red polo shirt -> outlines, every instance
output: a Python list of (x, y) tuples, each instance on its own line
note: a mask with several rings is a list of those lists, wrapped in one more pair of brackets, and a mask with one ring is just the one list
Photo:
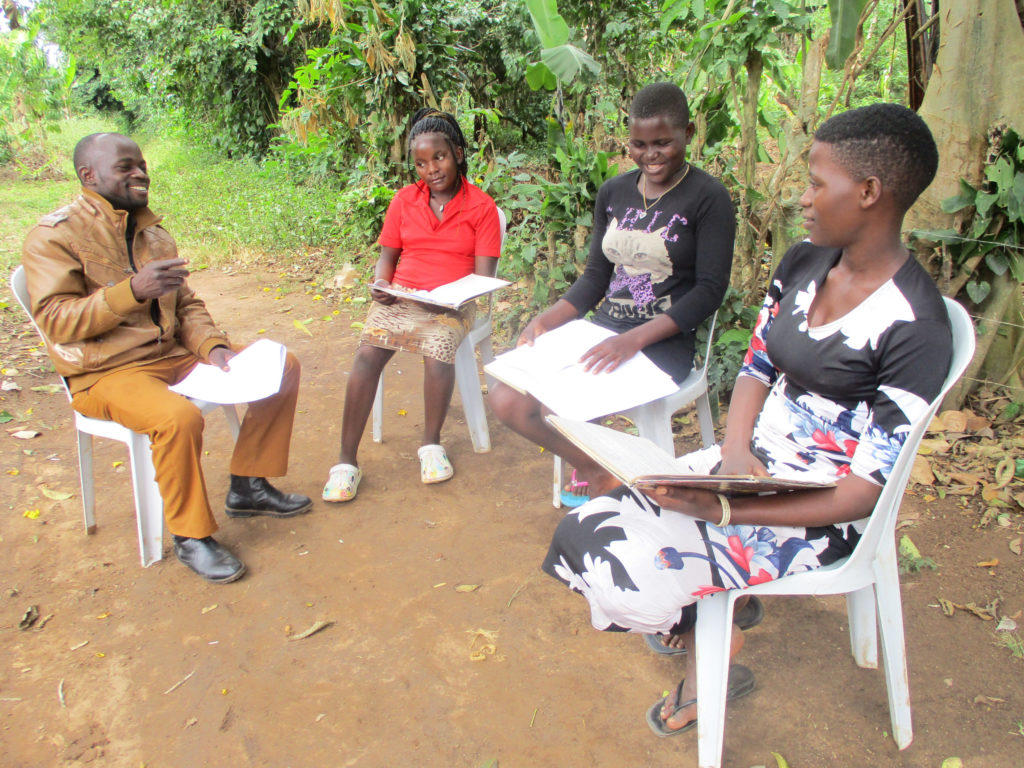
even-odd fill
[(490, 196), (463, 178), (458, 194), (444, 207), (443, 218), (439, 221), (429, 206), (429, 191), (424, 181), (406, 186), (395, 195), (388, 208), (379, 240), (381, 246), (398, 248), (402, 252), (392, 281), (409, 288), (429, 290), (473, 273), (476, 256), (499, 258), (501, 242), (500, 227), (496, 204)]

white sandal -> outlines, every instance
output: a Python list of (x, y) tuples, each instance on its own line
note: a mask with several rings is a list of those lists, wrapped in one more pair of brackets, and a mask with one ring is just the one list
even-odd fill
[(353, 500), (356, 496), (363, 472), (355, 465), (340, 463), (333, 466), (329, 472), (329, 476), (322, 493), (323, 500), (330, 502), (345, 502)]
[(422, 445), (418, 450), (421, 472), (421, 479), (424, 484), (439, 483), (450, 479), (454, 473), (453, 467), (447, 456), (444, 448), (440, 444)]

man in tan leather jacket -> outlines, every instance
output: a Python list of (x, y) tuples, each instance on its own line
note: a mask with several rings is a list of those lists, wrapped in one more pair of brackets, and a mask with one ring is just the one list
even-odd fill
[[(22, 258), (34, 319), (46, 337), (47, 347), (57, 372), (66, 378), (73, 396), (72, 406), (84, 415), (118, 422), (132, 430), (148, 434), (167, 524), (178, 559), (204, 578), (221, 583), (237, 580), (246, 567), (211, 535), (217, 528), (208, 500), (201, 466), (203, 416), (194, 404), (169, 389), (202, 361), (227, 369), (234, 352), (186, 281), (188, 273), (173, 241), (147, 206), (149, 178), (139, 145), (124, 135), (108, 133), (87, 135), (75, 147), (74, 164), (82, 186), (81, 194), (69, 205), (42, 218), (26, 239)], [(289, 353), (279, 393), (249, 405), (231, 461), (231, 485), (224, 511), (233, 518), (260, 515), (288, 517), (311, 510), (310, 498), (278, 491), (264, 478), (285, 475), (299, 383), (299, 362)]]

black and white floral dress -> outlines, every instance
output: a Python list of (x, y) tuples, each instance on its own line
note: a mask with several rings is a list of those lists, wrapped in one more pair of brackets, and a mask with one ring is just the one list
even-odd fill
[[(951, 359), (951, 332), (941, 296), (925, 270), (911, 257), (892, 278), (846, 315), (824, 326), (811, 327), (806, 316), (817, 291), (841, 253), (802, 242), (790, 250), (778, 267), (762, 307), (740, 375), (755, 378), (771, 388), (752, 435), (752, 449), (773, 476), (836, 481), (851, 473), (878, 485), (883, 485), (910, 428), (940, 390)], [(812, 528), (744, 525), (716, 526), (675, 511), (662, 509), (638, 492), (621, 488), (614, 495), (597, 498), (569, 513), (557, 527), (543, 569), (588, 598), (595, 628), (648, 633), (683, 631), (692, 625), (694, 601), (712, 592), (759, 583), (833, 562), (852, 552), (866, 521)], [(699, 473), (711, 471), (720, 458), (718, 445), (678, 458), (681, 467)]]

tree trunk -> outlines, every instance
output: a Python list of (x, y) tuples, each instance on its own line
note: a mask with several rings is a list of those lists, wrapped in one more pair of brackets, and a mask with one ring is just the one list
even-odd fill
[[(990, 128), (997, 124), (1007, 124), (1024, 133), (1024, 22), (1015, 0), (987, 0), (981, 3), (953, 2), (943, 5), (939, 21), (941, 38), (936, 60), (919, 113), (931, 128), (939, 149), (939, 169), (935, 180), (910, 212), (905, 222), (905, 229), (943, 229), (953, 227), (953, 216), (941, 212), (941, 201), (958, 193), (961, 177), (976, 185), (982, 181)], [(958, 408), (972, 389), (985, 357), (1010, 301), (1020, 288), (1004, 276), (993, 281), (993, 292), (982, 310), (984, 318), (976, 356), (965, 377), (947, 398), (944, 407)]]
[(1024, 132), (1024, 29), (1013, 0), (987, 0), (981, 3), (951, 1), (941, 11), (941, 40), (935, 65), (919, 113), (932, 130), (939, 148), (940, 163), (937, 176), (907, 217), (906, 228), (940, 229), (952, 226), (952, 216), (942, 213), (941, 201), (958, 193), (960, 177), (976, 184), (982, 177), (989, 127), (1003, 121)]
[(735, 256), (733, 268), (733, 284), (743, 293), (749, 292), (755, 287), (760, 265), (760, 243), (755, 241), (755, 230), (752, 223), (752, 206), (750, 193), (755, 189), (758, 148), (757, 132), (758, 120), (759, 92), (763, 69), (763, 59), (760, 51), (753, 49), (748, 54), (745, 64), (747, 81), (742, 103), (740, 146), (740, 175), (742, 183)]

